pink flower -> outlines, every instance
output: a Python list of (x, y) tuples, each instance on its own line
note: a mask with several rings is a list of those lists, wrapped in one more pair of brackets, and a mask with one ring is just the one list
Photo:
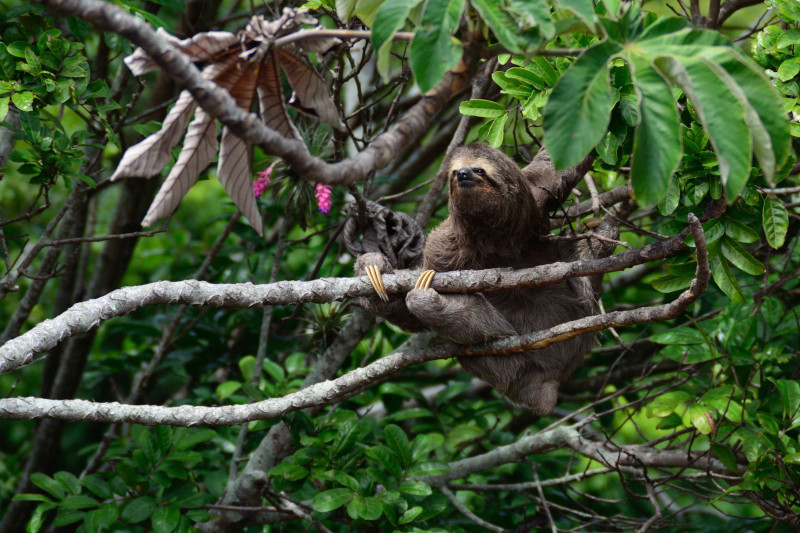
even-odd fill
[(315, 189), (315, 195), (320, 213), (325, 214), (329, 213), (332, 205), (331, 200), (332, 186), (318, 183)]
[(271, 183), (270, 176), (274, 168), (274, 164), (266, 168), (263, 171), (257, 172), (257, 179), (253, 183), (253, 189), (256, 200), (265, 192)]

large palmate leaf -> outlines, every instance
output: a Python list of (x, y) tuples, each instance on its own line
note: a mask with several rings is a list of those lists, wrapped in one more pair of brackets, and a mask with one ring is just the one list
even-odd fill
[[(202, 32), (189, 39), (180, 40), (159, 29), (161, 37), (193, 61), (206, 61), (210, 63), (201, 74), (229, 92), (240, 108), (250, 111), (256, 101), (262, 122), (285, 137), (301, 138), (289, 117), (282, 91), (281, 67), (293, 89), (292, 105), (325, 123), (338, 128), (344, 127), (323, 81), (302, 54), (300, 46), (291, 43), (278, 47), (273, 44), (278, 37), (294, 31), (304, 24), (315, 24), (316, 20), (304, 13), (286, 10), (278, 21), (265, 21), (261, 16), (253, 17), (244, 30), (237, 35), (226, 32)], [(145, 227), (172, 213), (217, 152), (216, 122), (198, 106), (189, 93), (184, 91), (165, 119), (160, 130), (126, 151), (111, 179), (131, 176), (150, 177), (159, 173), (170, 160), (172, 150), (179, 142), (193, 113), (195, 118), (189, 125), (181, 152), (142, 222)], [(225, 128), (219, 153), (217, 176), (227, 192), (258, 233), (262, 234), (262, 224), (253, 193), (250, 146)], [(139, 48), (124, 61), (135, 75), (139, 75), (157, 68), (156, 63)], [(328, 37), (314, 37), (303, 42), (302, 50), (323, 51), (339, 41)]]
[(631, 179), (635, 194), (640, 203), (653, 204), (663, 198), (682, 154), (676, 105), (671, 88), (679, 87), (694, 108), (710, 140), (719, 163), (721, 179), (731, 202), (744, 187), (750, 172), (751, 159), (754, 155), (769, 180), (789, 155), (789, 129), (777, 93), (755, 66), (718, 33), (690, 28), (683, 19), (663, 19), (646, 28), (635, 3), (626, 12), (618, 21), (601, 19), (608, 38), (586, 50), (563, 75), (544, 110), (544, 124), (546, 143), (557, 168), (565, 168), (578, 162), (603, 138), (610, 116), (607, 70), (612, 60), (622, 57), (630, 69), (638, 100), (639, 121), (635, 131)]

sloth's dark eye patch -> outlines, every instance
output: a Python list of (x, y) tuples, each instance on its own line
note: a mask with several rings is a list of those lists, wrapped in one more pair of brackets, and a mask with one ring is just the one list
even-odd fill
[(492, 188), (498, 188), (497, 182), (492, 179), (486, 172), (483, 168), (478, 167), (471, 169), (475, 174), (480, 177), (489, 184)]

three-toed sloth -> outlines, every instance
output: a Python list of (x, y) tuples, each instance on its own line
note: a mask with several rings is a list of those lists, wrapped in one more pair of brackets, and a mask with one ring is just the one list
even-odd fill
[[(482, 145), (471, 145), (456, 149), (450, 159), (448, 175), (450, 188), (449, 217), (428, 236), (423, 253), (423, 268), (438, 272), (509, 267), (514, 269), (611, 255), (615, 246), (612, 241), (595, 239), (549, 240), (550, 220), (548, 213), (555, 199), (564, 200), (564, 185), (554, 169), (545, 150), (541, 150), (528, 166), (521, 169), (501, 151)], [(440, 294), (429, 288), (433, 273), (425, 272), (415, 288), (404, 296), (395, 294), (386, 301), (376, 296), (362, 299), (362, 306), (409, 331), (432, 329), (455, 343), (470, 344), (547, 329), (559, 324), (592, 315), (602, 276), (577, 278), (539, 287), (488, 293)], [(458, 357), (461, 367), (488, 383), (515, 404), (527, 407), (540, 416), (549, 414), (556, 406), (559, 383), (567, 379), (578, 366), (593, 344), (596, 335), (588, 333), (536, 350), (518, 354)], [(392, 265), (379, 252), (360, 255), (356, 263), (356, 274), (368, 272), (374, 281), (382, 273), (393, 273)], [(618, 237), (618, 227), (608, 217), (593, 231), (612, 240)]]

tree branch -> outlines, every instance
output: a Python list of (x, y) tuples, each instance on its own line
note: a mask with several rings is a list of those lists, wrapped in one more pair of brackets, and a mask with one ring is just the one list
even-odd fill
[[(358, 368), (334, 380), (317, 383), (295, 393), (246, 405), (215, 407), (193, 406), (168, 407), (158, 406), (133, 406), (116, 403), (97, 403), (81, 400), (50, 400), (27, 397), (0, 400), (0, 419), (27, 419), (54, 418), (73, 421), (110, 422), (122, 421), (150, 425), (194, 426), (199, 425), (235, 425), (257, 420), (273, 419), (307, 407), (322, 406), (351, 397), (373, 383), (385, 379), (407, 367), (429, 361), (462, 356), (496, 355), (522, 352), (539, 349), (584, 333), (639, 323), (665, 320), (676, 316), (687, 309), (707, 289), (710, 273), (704, 235), (699, 220), (691, 213), (689, 219), (696, 245), (697, 263), (696, 279), (692, 281), (691, 286), (673, 302), (656, 306), (592, 316), (561, 324), (549, 329), (472, 346), (466, 346), (448, 343), (422, 350), (391, 354), (365, 367)], [(38, 325), (46, 330), (51, 320)]]
[(43, 4), (67, 15), (80, 17), (92, 23), (100, 30), (112, 32), (127, 38), (140, 47), (177, 83), (191, 92), (192, 96), (207, 113), (221, 122), (240, 138), (286, 161), (298, 175), (310, 181), (328, 184), (345, 184), (365, 179), (377, 170), (386, 166), (401, 148), (415, 141), (428, 127), (433, 116), (445, 107), (451, 96), (469, 81), (477, 61), (477, 44), (468, 42), (461, 62), (453, 69), (447, 72), (441, 82), (425, 94), (421, 100), (399, 119), (393, 129), (376, 137), (370, 146), (355, 156), (335, 163), (328, 163), (311, 155), (305, 144), (298, 140), (284, 137), (274, 130), (265, 126), (257, 116), (242, 110), (228, 92), (201, 76), (200, 72), (186, 57), (160, 38), (148, 24), (128, 14), (114, 5), (100, 0), (41, 0)]
[[(372, 295), (375, 291), (365, 275), (359, 278), (322, 278), (311, 281), (283, 281), (273, 284), (260, 285), (244, 284), (212, 284), (191, 280), (176, 282), (163, 281), (140, 286), (121, 288), (102, 297), (77, 304), (58, 317), (38, 324), (24, 334), (0, 346), (0, 375), (14, 370), (31, 362), (36, 354), (47, 351), (66, 338), (90, 331), (109, 318), (126, 315), (148, 305), (171, 305), (182, 304), (236, 309), (268, 305), (285, 305), (309, 302), (322, 303)], [(518, 270), (495, 269), (437, 273), (431, 287), (444, 293), (490, 292), (531, 287), (559, 282), (569, 278), (618, 271), (639, 264), (666, 258), (685, 248), (684, 239), (688, 229), (669, 239), (605, 258), (553, 264)], [(402, 274), (384, 275), (383, 280), (388, 293), (406, 293), (414, 287), (420, 272), (407, 272)]]

